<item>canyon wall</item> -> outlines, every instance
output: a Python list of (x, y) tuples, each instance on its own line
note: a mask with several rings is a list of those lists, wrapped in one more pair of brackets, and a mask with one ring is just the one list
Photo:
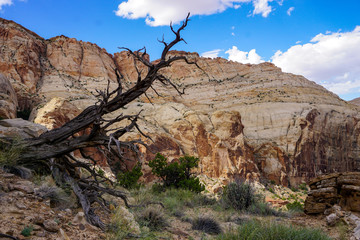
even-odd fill
[[(149, 142), (149, 149), (143, 149), (145, 161), (155, 156), (152, 152), (161, 152), (171, 160), (185, 154), (198, 156), (201, 160), (197, 172), (226, 181), (235, 176), (260, 180), (264, 178), (285, 185), (295, 185), (320, 174), (341, 171), (360, 171), (359, 110), (357, 106), (342, 100), (334, 94), (301, 76), (282, 72), (279, 68), (268, 62), (255, 65), (238, 63), (219, 58), (202, 58), (196, 53), (173, 51), (168, 55), (184, 55), (189, 59), (197, 62), (200, 68), (178, 61), (162, 72), (181, 88), (185, 89), (185, 94), (179, 96), (174, 89), (156, 83), (155, 88), (162, 97), (158, 97), (151, 89), (148, 94), (152, 104), (145, 96), (121, 109), (124, 114), (137, 113), (142, 110), (140, 125), (143, 131), (151, 136), (155, 142)], [(0, 22), (0, 39), (2, 47), (0, 54), (0, 72), (8, 78), (16, 94), (16, 108), (32, 110), (31, 119), (43, 124), (50, 128), (55, 127), (60, 123), (75, 116), (78, 112), (96, 101), (93, 95), (96, 89), (105, 89), (109, 81), (111, 88), (115, 87), (118, 76), (124, 76), (122, 82), (125, 88), (131, 87), (138, 77), (131, 58), (124, 52), (112, 55), (94, 44), (62, 36), (45, 40), (34, 33), (11, 21), (3, 19)], [(73, 110), (60, 111), (56, 104), (46, 104), (58, 96), (70, 103)], [(5, 117), (12, 118), (16, 115), (14, 107), (9, 107), (11, 114)], [(129, 133), (127, 139), (141, 137), (136, 133)], [(61, 106), (68, 106), (60, 99)], [(53, 106), (49, 110), (44, 106)]]

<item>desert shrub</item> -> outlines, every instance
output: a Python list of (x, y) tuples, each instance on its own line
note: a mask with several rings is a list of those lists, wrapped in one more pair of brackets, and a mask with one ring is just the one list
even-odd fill
[(211, 206), (217, 204), (217, 200), (214, 198), (201, 194), (194, 194), (194, 195), (191, 201), (192, 201), (195, 206)]
[(137, 189), (141, 186), (140, 185), (138, 182), (139, 179), (143, 174), (141, 170), (141, 164), (136, 164), (130, 171), (122, 173), (121, 172), (117, 174), (118, 183), (125, 188), (130, 189)]
[(162, 179), (163, 185), (165, 187), (173, 187), (178, 188), (187, 189), (191, 191), (198, 192), (205, 190), (205, 188), (200, 182), (198, 178), (194, 177), (191, 173), (191, 169), (192, 169), (198, 166), (199, 159), (195, 157), (191, 156), (186, 156), (179, 158), (179, 162), (167, 163), (167, 159), (158, 152), (154, 159), (149, 162), (149, 166), (152, 168), (152, 173)]
[(217, 239), (226, 240), (273, 240), (277, 239), (286, 240), (329, 240), (331, 239), (319, 230), (313, 229), (303, 228), (287, 225), (276, 223), (277, 224), (258, 222), (260, 221), (249, 221), (239, 226), (236, 232), (231, 232), (218, 236)]
[(306, 183), (302, 183), (299, 185), (299, 189), (305, 191), (309, 190), (308, 189)]
[(6, 166), (15, 166), (17, 163), (17, 161), (16, 161), (22, 152), (23, 150), (22, 146), (19, 143), (20, 140), (16, 139), (12, 139), (11, 142), (9, 142), (5, 140), (0, 140), (0, 165), (1, 167)]
[(220, 234), (222, 231), (220, 226), (218, 222), (212, 218), (208, 217), (198, 217), (192, 221), (192, 229), (202, 231), (209, 234)]
[(43, 180), (44, 182), (41, 186), (35, 189), (35, 194), (45, 200), (50, 200), (50, 206), (53, 208), (63, 209), (75, 207), (77, 201), (70, 188), (65, 185), (61, 187), (56, 186), (54, 182), (49, 179), (52, 179), (48, 177)]
[(205, 189), (204, 185), (201, 184), (198, 178), (190, 177), (189, 179), (185, 179), (179, 182), (179, 187), (183, 189), (187, 189), (191, 191), (193, 191), (199, 193), (205, 190)]
[(24, 228), (21, 232), (21, 235), (25, 236), (23, 237), (28, 237), (30, 236), (32, 231), (33, 231), (33, 227), (30, 225), (25, 227)]
[(166, 188), (161, 184), (156, 183), (152, 185), (151, 188), (152, 192), (156, 194), (159, 194), (166, 191)]
[(176, 218), (181, 218), (185, 216), (185, 214), (183, 210), (184, 209), (177, 209), (173, 212), (173, 216), (178, 217)]
[(172, 189), (167, 189), (167, 191), (162, 193), (158, 196), (161, 200), (168, 211), (173, 212), (177, 211), (177, 210), (181, 209), (183, 210), (185, 206), (190, 207), (195, 207), (193, 201), (197, 193), (192, 192), (188, 190), (182, 189), (170, 188)]
[(304, 194), (307, 194), (308, 192), (308, 185), (307, 187), (306, 183), (303, 183), (299, 185), (299, 189), (303, 191)]
[(286, 204), (286, 206), (288, 210), (288, 211), (299, 212), (303, 212), (303, 204), (296, 200), (297, 201), (295, 201), (291, 203)]
[(145, 208), (143, 212), (141, 212), (138, 216), (138, 220), (141, 225), (149, 228), (152, 230), (161, 230), (165, 228), (168, 224), (162, 208), (159, 206), (150, 206), (146, 208)]
[(21, 140), (16, 138), (9, 141), (4, 140), (0, 140), (0, 167), (5, 171), (16, 175), (21, 177), (22, 178), (27, 179), (32, 177), (32, 171), (29, 169), (23, 166), (18, 165), (17, 159), (24, 150), (23, 147), (20, 142), (20, 141)]
[(251, 205), (255, 204), (258, 199), (259, 201), (259, 196), (256, 195), (253, 188), (250, 183), (247, 183), (243, 181), (238, 180), (236, 181), (231, 183), (224, 187), (224, 189), (222, 197), (222, 202), (225, 208), (229, 208), (230, 207), (240, 211), (248, 209)]

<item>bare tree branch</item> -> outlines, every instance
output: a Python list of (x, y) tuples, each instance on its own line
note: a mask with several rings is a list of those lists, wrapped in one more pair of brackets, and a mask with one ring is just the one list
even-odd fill
[[(99, 154), (103, 154), (106, 159), (117, 158), (122, 162), (132, 160), (124, 153), (131, 152), (135, 154), (135, 160), (139, 160), (141, 155), (139, 145), (148, 146), (140, 140), (122, 141), (121, 137), (132, 131), (136, 131), (144, 138), (154, 141), (143, 132), (137, 123), (141, 112), (135, 115), (128, 115), (120, 114), (116, 117), (109, 119), (105, 115), (117, 111), (144, 94), (151, 101), (146, 92), (150, 87), (159, 97), (160, 95), (153, 86), (154, 81), (159, 81), (176, 89), (179, 94), (183, 94), (171, 80), (158, 71), (169, 66), (174, 62), (182, 60), (189, 64), (194, 64), (199, 67), (196, 62), (191, 62), (183, 56), (174, 56), (167, 58), (169, 51), (178, 43), (185, 40), (180, 35), (188, 24), (190, 13), (181, 26), (176, 30), (170, 25), (171, 30), (175, 36), (174, 40), (169, 43), (164, 42), (164, 38), (160, 41), (164, 46), (161, 56), (160, 61), (152, 63), (148, 59), (145, 47), (137, 51), (133, 51), (127, 48), (120, 48), (127, 50), (128, 54), (133, 57), (137, 78), (134, 86), (126, 90), (122, 87), (123, 76), (118, 68), (114, 69), (117, 86), (112, 91), (109, 79), (105, 90), (97, 90), (94, 95), (98, 99), (97, 103), (88, 107), (76, 117), (62, 126), (44, 133), (38, 137), (26, 139), (21, 143), (24, 150), (17, 160), (18, 164), (29, 165), (37, 165), (50, 170), (58, 183), (65, 182), (73, 189), (84, 211), (87, 221), (93, 225), (105, 230), (107, 225), (97, 215), (93, 204), (96, 203), (106, 210), (108, 204), (103, 197), (103, 193), (121, 198), (126, 206), (130, 206), (125, 193), (110, 187), (114, 184), (99, 171), (94, 155), (87, 151), (92, 147), (99, 149)], [(74, 150), (79, 150), (81, 156), (88, 161), (80, 160), (73, 156)], [(76, 170), (80, 168), (89, 172), (90, 176), (84, 176)], [(141, 70), (139, 64), (143, 65), (148, 70)], [(110, 186), (105, 188), (104, 183)]]

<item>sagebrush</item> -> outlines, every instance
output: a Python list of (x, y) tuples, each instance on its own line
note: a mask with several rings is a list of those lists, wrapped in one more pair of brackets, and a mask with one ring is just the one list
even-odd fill
[(224, 187), (224, 189), (222, 197), (222, 201), (225, 207), (231, 207), (237, 210), (245, 210), (249, 208), (251, 206), (255, 204), (260, 197), (256, 194), (253, 188), (250, 183), (246, 183), (245, 181), (238, 180), (236, 181), (231, 183)]

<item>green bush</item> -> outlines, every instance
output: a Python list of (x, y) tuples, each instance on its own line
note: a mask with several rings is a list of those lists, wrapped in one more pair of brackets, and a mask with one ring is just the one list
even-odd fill
[(138, 164), (134, 166), (131, 171), (126, 172), (117, 174), (118, 183), (125, 188), (130, 189), (137, 189), (140, 187), (140, 183), (139, 185), (138, 182), (139, 179), (143, 174), (141, 170), (141, 164)]
[(309, 190), (308, 189), (306, 183), (302, 183), (299, 185), (299, 189), (305, 191)]
[(319, 230), (303, 228), (287, 225), (276, 223), (277, 224), (268, 223), (264, 223), (257, 221), (250, 221), (240, 226), (235, 233), (227, 233), (219, 236), (215, 239), (228, 240), (273, 240), (277, 239), (286, 240), (329, 240), (331, 239)]
[(218, 222), (212, 218), (206, 217), (199, 217), (192, 221), (192, 229), (202, 231), (209, 234), (220, 234), (222, 231), (220, 226)]
[(224, 189), (222, 197), (222, 201), (225, 207), (227, 208), (231, 207), (237, 210), (244, 210), (248, 209), (251, 205), (255, 204), (256, 202), (259, 198), (255, 193), (251, 185), (250, 184), (243, 181), (236, 181), (231, 183), (224, 187)]
[(299, 202), (297, 200), (292, 203), (290, 203), (286, 204), (286, 206), (288, 210), (288, 211), (299, 212), (303, 212), (303, 204)]
[(25, 227), (24, 228), (21, 232), (21, 235), (25, 236), (23, 237), (28, 237), (30, 236), (32, 231), (33, 231), (33, 227), (30, 225)]
[(158, 152), (154, 159), (149, 162), (149, 166), (152, 168), (152, 173), (162, 179), (163, 185), (165, 187), (173, 187), (178, 188), (187, 189), (194, 192), (200, 192), (206, 189), (200, 182), (198, 178), (194, 177), (191, 173), (191, 169), (192, 169), (198, 166), (199, 159), (195, 157), (191, 156), (186, 156), (179, 158), (179, 162), (167, 163), (167, 159)]

